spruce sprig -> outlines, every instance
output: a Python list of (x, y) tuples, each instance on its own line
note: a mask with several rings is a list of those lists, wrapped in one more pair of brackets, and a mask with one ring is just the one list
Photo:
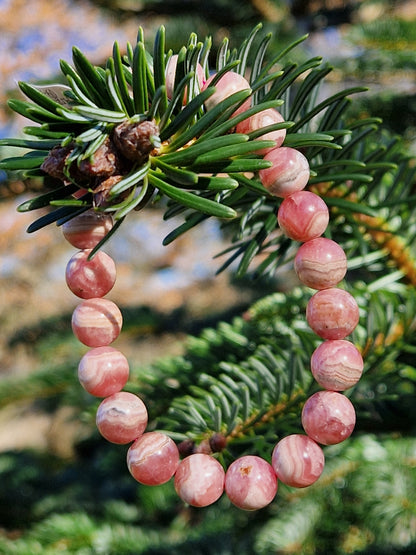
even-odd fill
[[(54, 222), (66, 221), (79, 213), (79, 203), (71, 200), (75, 185), (89, 192), (83, 198), (82, 207), (112, 212), (116, 221), (122, 219), (132, 210), (154, 200), (156, 195), (147, 195), (148, 184), (161, 196), (166, 196), (182, 206), (210, 216), (233, 218), (236, 212), (228, 205), (222, 205), (218, 195), (208, 198), (212, 188), (220, 192), (237, 183), (234, 179), (215, 178), (218, 172), (235, 172), (256, 171), (270, 165), (254, 154), (260, 144), (255, 137), (245, 137), (227, 149), (212, 149), (208, 137), (226, 138), (229, 128), (216, 129), (224, 120), (224, 114), (231, 113), (251, 92), (238, 93), (225, 101), (210, 113), (205, 113), (204, 102), (215, 91), (214, 86), (200, 93), (195, 75), (198, 62), (202, 62), (207, 76), (207, 63), (211, 42), (207, 39), (202, 44), (193, 33), (179, 54), (172, 99), (167, 98), (165, 69), (173, 52), (165, 52), (165, 29), (161, 27), (156, 36), (152, 54), (145, 49), (143, 31), (139, 30), (136, 47), (127, 44), (127, 56), (122, 56), (119, 45), (114, 43), (113, 56), (108, 58), (103, 67), (94, 66), (78, 48), (73, 47), (73, 66), (62, 60), (61, 70), (68, 83), (67, 102), (61, 103), (51, 98), (37, 87), (27, 83), (18, 84), (29, 101), (10, 100), (11, 108), (40, 125), (34, 128), (26, 128), (26, 133), (36, 135), (37, 141), (2, 140), (2, 145), (32, 148), (27, 154), (2, 160), (0, 167), (7, 170), (23, 170), (23, 176), (41, 175), (50, 150), (56, 148), (70, 148), (70, 154), (65, 160), (63, 180), (67, 188), (58, 181), (56, 191), (24, 203), (19, 209), (24, 212), (48, 205), (61, 205), (46, 217), (42, 216), (29, 227), (30, 232)], [(159, 136), (153, 135), (149, 138), (154, 147), (152, 154), (143, 161), (132, 162), (126, 174), (124, 167), (120, 179), (108, 189), (108, 201), (102, 206), (98, 203), (94, 192), (96, 185), (93, 173), (89, 179), (82, 172), (82, 161), (88, 161), (93, 165), (99, 149), (104, 145), (119, 123), (139, 124), (146, 121), (155, 121)], [(247, 47), (242, 49), (243, 59), (220, 69), (243, 64), (248, 51)], [(186, 93), (188, 103), (182, 107), (182, 101)], [(253, 112), (261, 110), (262, 106), (256, 106)]]
[[(257, 255), (265, 251), (268, 255), (257, 269), (258, 274), (273, 272), (286, 260), (287, 243), (277, 232), (276, 214), (279, 202), (262, 187), (256, 173), (270, 164), (255, 152), (262, 144), (259, 140), (262, 131), (243, 137), (230, 132), (241, 119), (271, 107), (279, 107), (287, 121), (277, 127), (288, 128), (284, 145), (303, 150), (311, 165), (311, 186), (328, 185), (323, 193), (332, 207), (343, 200), (330, 194), (334, 187), (338, 191), (350, 182), (367, 187), (383, 177), (383, 172), (395, 170), (397, 156), (379, 158), (383, 146), (371, 145), (370, 136), (377, 132), (379, 121), (373, 119), (350, 123), (345, 116), (350, 96), (364, 89), (357, 87), (339, 92), (320, 102), (316, 101), (318, 91), (331, 68), (317, 56), (298, 65), (284, 59), (305, 37), (299, 39), (267, 60), (267, 50), (271, 35), (260, 37), (261, 25), (257, 25), (239, 48), (231, 49), (227, 39), (219, 48), (215, 69), (220, 77), (227, 70), (247, 74), (250, 67), (250, 89), (232, 95), (208, 112), (203, 104), (215, 92), (215, 85), (201, 92), (196, 77), (198, 64), (202, 65), (206, 78), (209, 73), (208, 62), (211, 46), (210, 38), (200, 41), (193, 32), (179, 52), (172, 97), (168, 98), (166, 88), (166, 68), (173, 53), (166, 49), (165, 28), (160, 26), (151, 52), (146, 49), (143, 30), (139, 30), (136, 46), (128, 45), (124, 56), (117, 42), (103, 67), (93, 65), (77, 47), (73, 48), (73, 65), (61, 60), (61, 70), (67, 81), (66, 100), (61, 103), (30, 83), (19, 83), (28, 101), (10, 100), (10, 107), (39, 125), (26, 127), (27, 139), (4, 139), (0, 144), (27, 149), (27, 153), (2, 160), (0, 168), (21, 172), (24, 177), (45, 175), (44, 162), (58, 148), (68, 149), (62, 180), (55, 177), (56, 188), (22, 204), (18, 210), (29, 211), (51, 205), (52, 212), (34, 221), (27, 231), (31, 232), (56, 221), (59, 225), (89, 208), (110, 212), (120, 224), (128, 214), (162, 198), (168, 198), (165, 219), (183, 213), (184, 219), (165, 239), (165, 245), (210, 216), (218, 217), (231, 238), (229, 257), (221, 269), (239, 259), (238, 272), (241, 276), (248, 271)], [(100, 149), (106, 145), (118, 125), (139, 125), (146, 122), (154, 122), (157, 130), (148, 137), (153, 148), (143, 157), (125, 164), (116, 180), (109, 183), (98, 180), (105, 193), (105, 199), (95, 193), (97, 176), (83, 173), (86, 163), (92, 167)], [(247, 97), (252, 97), (252, 106), (245, 114), (231, 115)], [(357, 213), (367, 213), (372, 209), (356, 204)], [(84, 189), (81, 200), (73, 200), (73, 194)], [(386, 149), (386, 154), (394, 154), (394, 149)]]
[[(150, 384), (156, 384), (160, 393), (161, 377), (181, 375), (181, 389), (173, 391), (163, 390), (164, 407), (157, 421), (157, 426), (170, 432), (176, 440), (190, 440), (198, 446), (220, 434), (228, 445), (219, 455), (232, 461), (236, 456), (255, 450), (268, 458), (272, 447), (281, 436), (302, 432), (298, 416), (304, 401), (317, 390), (310, 371), (310, 354), (318, 344), (318, 339), (305, 325), (303, 314), (310, 292), (304, 289), (295, 289), (289, 293), (276, 293), (262, 298), (249, 309), (244, 318), (236, 318), (230, 323), (221, 322), (217, 327), (204, 330), (200, 337), (190, 338), (185, 356), (164, 362), (142, 378)], [(360, 349), (365, 359), (365, 372), (360, 384), (350, 391), (349, 395), (357, 408), (360, 422), (371, 429), (375, 422), (388, 427), (384, 414), (390, 414), (392, 404), (397, 402), (399, 392), (405, 389), (408, 393), (404, 406), (411, 402), (416, 379), (413, 361), (415, 324), (414, 315), (416, 296), (413, 287), (399, 284), (382, 287), (381, 282), (371, 294), (358, 282), (353, 290), (365, 317), (354, 332), (354, 342)], [(396, 385), (383, 393), (378, 390), (381, 378)], [(370, 401), (377, 389), (377, 403)], [(167, 403), (169, 395), (173, 399)]]

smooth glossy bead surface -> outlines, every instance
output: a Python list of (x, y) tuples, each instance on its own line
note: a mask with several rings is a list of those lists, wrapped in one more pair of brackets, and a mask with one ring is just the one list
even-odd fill
[[(247, 80), (241, 75), (233, 71), (229, 71), (223, 75), (215, 85), (216, 90), (205, 102), (205, 106), (208, 111), (213, 108), (218, 104), (233, 94), (237, 92), (251, 88)], [(237, 115), (247, 110), (251, 104), (251, 97), (249, 97), (241, 106), (234, 111), (233, 116)], [(208, 89), (216, 75), (215, 74), (210, 76), (203, 86), (202, 90)]]
[(361, 377), (364, 365), (362, 356), (356, 347), (351, 342), (344, 340), (328, 340), (319, 345), (312, 354), (311, 359), (311, 370), (314, 377), (320, 386), (327, 390), (342, 391), (355, 385)]
[(170, 480), (175, 473), (179, 464), (179, 451), (174, 441), (168, 435), (158, 432), (149, 432), (144, 434), (133, 443), (129, 449), (127, 455), (127, 464), (129, 471), (134, 478), (139, 482), (146, 485), (160, 485)]
[(176, 471), (174, 481), (174, 486), (177, 493), (182, 500), (190, 505), (197, 507), (202, 507), (210, 505), (219, 499), (223, 493), (224, 487), (225, 471), (218, 461), (208, 454), (197, 453), (189, 456), (182, 460)]
[(128, 380), (129, 374), (129, 365), (127, 359), (120, 351), (108, 346), (92, 348), (81, 359), (78, 368), (78, 378), (83, 388), (92, 395), (99, 397), (106, 397), (122, 390)]
[(345, 276), (347, 269), (347, 259), (344, 251), (335, 241), (321, 237), (307, 241), (307, 242), (300, 246), (294, 260), (294, 268), (301, 282), (311, 288), (320, 290), (331, 287), (335, 287)]
[(72, 316), (72, 328), (75, 335), (82, 343), (90, 347), (97, 347), (109, 345), (119, 336), (122, 325), (122, 316), (120, 311), (116, 304), (109, 300), (101, 298), (86, 299), (76, 307)]
[(141, 399), (132, 393), (121, 391), (104, 399), (98, 407), (96, 415), (96, 425), (102, 436), (110, 442), (118, 444), (126, 444), (132, 442), (142, 435), (147, 425), (148, 415), (146, 407)]
[(343, 339), (353, 331), (357, 325), (359, 320), (359, 311), (358, 306), (353, 296), (344, 290), (336, 288), (332, 288), (319, 291), (312, 296), (307, 305), (306, 316), (309, 325), (314, 332), (324, 339)]
[(325, 462), (324, 454), (321, 448), (317, 443), (307, 436), (299, 434), (293, 434), (285, 437), (276, 444), (272, 454), (272, 465), (276, 473), (278, 480), (287, 485), (300, 488), (306, 487), (314, 483), (320, 476), (324, 468)]
[[(170, 58), (167, 64), (165, 72), (166, 80), (166, 93), (168, 98), (172, 99), (173, 94), (174, 90), (176, 70), (177, 66), (178, 59), (178, 55), (174, 54)], [(205, 79), (205, 75), (202, 66), (198, 63), (196, 67), (196, 76), (199, 88), (200, 90), (204, 83)], [(183, 103), (186, 104), (187, 100), (187, 88), (186, 86)]]
[(302, 424), (307, 435), (317, 442), (324, 445), (330, 445), (340, 443), (350, 436), (354, 428), (356, 420), (355, 410), (350, 400), (341, 393), (330, 391), (321, 391), (312, 395), (306, 402), (302, 411)]
[(272, 149), (263, 159), (272, 163), (272, 166), (259, 171), (259, 177), (264, 187), (273, 195), (284, 198), (300, 190), (304, 189), (308, 182), (310, 175), (309, 163), (305, 156), (299, 151), (290, 147), (281, 147)]
[(314, 193), (304, 190), (295, 192), (284, 199), (279, 208), (277, 217), (279, 225), (285, 235), (294, 240), (304, 242), (320, 236), (324, 233), (328, 225), (329, 219), (329, 211), (327, 206), (323, 199)]
[(116, 278), (116, 267), (112, 258), (103, 251), (98, 251), (90, 261), (88, 257), (91, 252), (91, 249), (85, 249), (72, 256), (67, 265), (65, 274), (66, 282), (70, 290), (77, 296), (84, 299), (103, 297), (111, 290), (114, 285)]
[(265, 460), (257, 456), (247, 455), (235, 460), (229, 467), (226, 473), (225, 480), (225, 490), (228, 497), (233, 504), (242, 509), (247, 510), (256, 510), (264, 507), (270, 503), (275, 497), (277, 490), (277, 480), (275, 472), (272, 466)]
[[(259, 129), (275, 124), (284, 122), (284, 119), (278, 111), (272, 108), (259, 112), (237, 124), (236, 129), (236, 133), (248, 134)], [(281, 129), (266, 133), (258, 137), (257, 140), (272, 140), (276, 142), (276, 146), (272, 147), (260, 149), (255, 153), (265, 155), (273, 149), (281, 146), (286, 136), (286, 129)]]
[(93, 249), (103, 237), (110, 231), (113, 226), (113, 219), (110, 215), (94, 211), (95, 210), (89, 210), (69, 220), (62, 225), (62, 231), (65, 238), (72, 245), (80, 249)]

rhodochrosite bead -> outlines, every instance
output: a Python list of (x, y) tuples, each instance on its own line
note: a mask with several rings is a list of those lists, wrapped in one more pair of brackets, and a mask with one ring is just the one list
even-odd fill
[(99, 397), (106, 397), (120, 391), (125, 385), (129, 376), (129, 365), (127, 359), (120, 351), (108, 346), (92, 348), (81, 359), (78, 368), (78, 378), (83, 388), (92, 395)]
[(104, 399), (98, 407), (96, 415), (96, 425), (102, 436), (110, 442), (118, 444), (126, 444), (132, 442), (142, 435), (147, 425), (148, 419), (148, 415), (146, 407), (141, 399), (132, 393), (120, 391)]
[(149, 432), (144, 434), (133, 443), (130, 447), (127, 454), (127, 463), (129, 471), (134, 478), (139, 482), (146, 485), (159, 485), (168, 481), (176, 472), (179, 462), (179, 451), (174, 441), (168, 435), (158, 432)]
[(328, 208), (323, 199), (314, 193), (302, 190), (294, 193), (284, 199), (279, 208), (277, 217), (279, 225), (283, 232), (290, 238), (297, 241), (305, 242), (320, 236), (324, 233), (328, 225), (329, 219), (329, 213)]
[(228, 497), (233, 504), (238, 507), (245, 510), (256, 510), (264, 507), (270, 503), (275, 497), (277, 490), (277, 480), (275, 472), (272, 466), (265, 460), (257, 456), (247, 455), (235, 460), (229, 467), (225, 476), (225, 490)]
[(113, 220), (111, 215), (93, 211), (95, 210), (89, 210), (69, 220), (62, 225), (62, 232), (67, 241), (74, 246), (80, 249), (91, 249), (95, 247), (113, 227)]
[(67, 265), (65, 275), (67, 284), (70, 290), (77, 296), (84, 299), (104, 296), (113, 288), (116, 278), (116, 267), (113, 259), (104, 252), (99, 251), (88, 261), (88, 257), (91, 251), (90, 249), (85, 249), (72, 256)]
[(86, 299), (76, 307), (72, 316), (72, 328), (74, 333), (78, 340), (90, 347), (97, 347), (109, 345), (119, 336), (122, 325), (122, 316), (120, 311), (116, 304), (109, 300), (101, 298)]
[(218, 461), (208, 454), (196, 453), (187, 457), (181, 461), (176, 471), (174, 481), (174, 486), (177, 493), (181, 499), (190, 505), (197, 507), (202, 507), (210, 505), (219, 499), (223, 492), (225, 475), (224, 469)]
[[(172, 99), (174, 88), (176, 71), (178, 59), (178, 55), (175, 54), (171, 56), (166, 67), (165, 73), (166, 83), (166, 91), (168, 99)], [(199, 87), (200, 90), (204, 84), (205, 76), (204, 71), (201, 65), (198, 63), (196, 67), (196, 76)], [(188, 101), (187, 100), (187, 93), (185, 88), (184, 102)]]
[(351, 342), (344, 340), (328, 340), (319, 345), (312, 354), (311, 361), (311, 370), (314, 377), (320, 386), (327, 390), (342, 391), (351, 387), (357, 383), (361, 376), (363, 371), (363, 359), (359, 351)]
[[(236, 129), (236, 133), (248, 134), (259, 129), (275, 124), (284, 122), (284, 119), (278, 111), (272, 108), (270, 108), (255, 114), (248, 118), (237, 124)], [(272, 140), (276, 142), (275, 147), (264, 148), (256, 151), (258, 154), (265, 155), (273, 149), (281, 146), (286, 136), (286, 129), (281, 129), (266, 133), (256, 138), (258, 139), (265, 140)]]
[(340, 443), (350, 436), (354, 428), (356, 420), (355, 410), (350, 400), (342, 394), (334, 391), (319, 391), (311, 396), (306, 402), (302, 411), (302, 424), (307, 435), (317, 442), (324, 445), (330, 445)]
[(359, 319), (359, 311), (358, 306), (353, 296), (346, 291), (338, 288), (330, 288), (319, 291), (312, 296), (308, 302), (306, 312), (306, 317), (309, 325), (314, 332), (324, 339), (343, 339), (353, 331), (358, 323)]
[(271, 162), (273, 166), (259, 171), (259, 176), (262, 184), (271, 194), (280, 197), (286, 197), (300, 190), (304, 189), (308, 182), (310, 175), (309, 163), (305, 156), (299, 151), (290, 147), (281, 147), (272, 149), (269, 153), (264, 156), (264, 160)]
[(301, 282), (310, 287), (319, 290), (336, 286), (345, 276), (347, 269), (347, 258), (342, 248), (333, 240), (321, 237), (319, 237), (306, 242), (300, 246), (294, 260), (294, 268)]
[[(235, 93), (243, 90), (250, 89), (250, 85), (246, 79), (241, 75), (232, 71), (229, 71), (223, 75), (215, 85), (216, 90), (205, 102), (205, 106), (208, 111), (230, 96)], [(251, 98), (249, 97), (240, 107), (235, 110), (233, 116), (237, 115), (247, 110), (251, 104)], [(203, 86), (202, 90), (208, 89), (216, 75), (216, 74), (210, 76)]]
[(278, 480), (287, 485), (300, 488), (306, 487), (314, 483), (320, 476), (323, 470), (325, 462), (324, 454), (321, 448), (317, 443), (307, 436), (299, 434), (293, 434), (284, 438), (277, 443), (272, 454), (272, 466), (276, 473)]

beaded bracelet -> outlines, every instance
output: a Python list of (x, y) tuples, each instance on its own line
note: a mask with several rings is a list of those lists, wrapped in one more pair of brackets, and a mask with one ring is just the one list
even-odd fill
[[(270, 463), (255, 454), (239, 457), (225, 470), (213, 454), (193, 453), (182, 458), (177, 445), (167, 434), (153, 431), (146, 432), (148, 417), (146, 406), (138, 396), (123, 390), (130, 374), (127, 357), (109, 345), (119, 336), (122, 326), (122, 315), (116, 304), (104, 297), (111, 291), (116, 279), (115, 263), (105, 252), (99, 251), (90, 257), (91, 251), (112, 227), (112, 217), (105, 213), (91, 209), (62, 225), (64, 237), (79, 250), (70, 260), (66, 269), (66, 281), (72, 292), (83, 300), (74, 310), (72, 324), (73, 333), (84, 344), (91, 348), (81, 359), (78, 369), (79, 382), (92, 395), (104, 398), (97, 410), (96, 423), (100, 434), (112, 443), (130, 445), (127, 454), (127, 467), (134, 479), (144, 485), (160, 485), (173, 478), (176, 491), (183, 501), (195, 507), (204, 507), (217, 501), (224, 492), (233, 504), (242, 509), (255, 510), (264, 507), (275, 498), (279, 481), (290, 486), (301, 488), (311, 485), (321, 476), (325, 461), (321, 445), (337, 444), (348, 438), (353, 431), (356, 417), (352, 403), (341, 392), (356, 384), (363, 372), (363, 359), (357, 348), (345, 338), (354, 330), (359, 320), (358, 304), (348, 292), (338, 287), (347, 272), (346, 254), (338, 244), (322, 236), (329, 222), (329, 211), (323, 199), (313, 192), (304, 190), (309, 180), (309, 163), (299, 150), (284, 146), (285, 128), (260, 136), (275, 141), (276, 146), (257, 152), (273, 164), (259, 172), (260, 181), (270, 194), (282, 198), (277, 217), (281, 232), (291, 239), (302, 243), (294, 259), (294, 269), (301, 282), (316, 291), (307, 304), (306, 319), (310, 327), (323, 341), (311, 355), (311, 372), (322, 389), (310, 397), (303, 407), (301, 419), (305, 434), (292, 434), (280, 440), (272, 450)], [(232, 93), (250, 87), (245, 78), (233, 72), (227, 72), (216, 82), (217, 92), (208, 99), (205, 108), (209, 110)], [(275, 109), (268, 109), (245, 119), (234, 129), (239, 133), (249, 133), (284, 120)], [(175, 61), (173, 56), (166, 72), (166, 87), (169, 94)], [(241, 114), (250, 104), (245, 102), (238, 110)], [(215, 76), (200, 87), (207, 87)]]

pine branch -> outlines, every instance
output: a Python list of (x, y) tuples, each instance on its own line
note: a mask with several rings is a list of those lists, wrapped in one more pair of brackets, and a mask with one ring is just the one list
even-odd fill
[[(287, 553), (298, 553), (300, 547), (315, 546), (324, 527), (331, 540), (331, 550), (336, 553), (343, 553), (359, 546), (361, 551), (372, 545), (372, 550), (400, 548), (415, 541), (414, 532), (408, 533), (409, 521), (414, 518), (415, 510), (414, 504), (409, 502), (414, 476), (412, 460), (408, 456), (413, 440), (393, 440), (389, 438), (384, 441), (376, 442), (373, 436), (365, 435), (349, 442), (347, 448), (326, 448), (326, 468), (320, 480), (309, 489), (281, 488), (280, 492), (285, 501), (279, 509), (279, 516), (270, 518), (257, 534), (256, 552), (261, 553), (280, 551)], [(329, 504), (336, 513), (330, 524), (323, 517), (327, 512)], [(336, 498), (328, 502), (328, 487), (332, 484), (338, 484), (338, 488), (330, 488)], [(373, 471), (375, 462), (379, 471)]]
[[(251, 308), (244, 320), (234, 319), (231, 328), (222, 324), (216, 329), (206, 330), (201, 337), (190, 340), (186, 354), (167, 365), (172, 379), (176, 372), (181, 373), (181, 388), (174, 391), (160, 390), (161, 374), (156, 370), (150, 381), (159, 383), (159, 391), (165, 400), (170, 396), (169, 408), (160, 409), (157, 426), (171, 431), (177, 440), (190, 440), (198, 447), (217, 440), (217, 433), (222, 435), (233, 454), (250, 450), (256, 443), (256, 450), (267, 454), (278, 436), (298, 430), (299, 422), (290, 416), (298, 413), (313, 386), (309, 369), (309, 358), (316, 344), (315, 339), (305, 328), (301, 308), (308, 298), (308, 292), (295, 291), (291, 294), (277, 294), (262, 299)], [(369, 425), (371, 430), (379, 421), (381, 426), (388, 426), (383, 416), (388, 404), (396, 402), (401, 395), (404, 413), (408, 409), (415, 386), (412, 360), (415, 326), (414, 313), (416, 298), (414, 289), (393, 281), (387, 289), (376, 288), (370, 293), (360, 282), (353, 292), (366, 317), (354, 333), (354, 343), (360, 346), (366, 362), (365, 373), (359, 385), (350, 393), (364, 428)], [(390, 383), (389, 390), (382, 393), (378, 390), (381, 376)], [(404, 378), (408, 384), (409, 396), (404, 397), (400, 393)], [(367, 402), (377, 390), (377, 403)]]
[[(412, 549), (416, 539), (412, 523), (415, 517), (415, 506), (412, 495), (415, 488), (414, 455), (414, 439), (385, 435), (377, 440), (372, 434), (356, 437), (344, 444), (326, 448), (326, 468), (320, 480), (309, 488), (295, 489), (280, 485), (279, 503), (257, 513), (236, 511), (225, 498), (203, 512), (190, 508), (178, 507), (174, 491), (170, 484), (155, 488), (144, 488), (125, 479), (123, 462), (114, 456), (118, 450), (100, 447), (63, 466), (30, 454), (0, 454), (4, 480), (1, 496), (4, 501), (2, 521), (14, 534), (0, 536), (0, 551), (7, 553), (30, 553), (39, 551), (39, 544), (43, 553), (54, 553), (63, 541), (69, 550), (105, 550), (119, 554), (156, 552), (170, 554), (191, 554), (200, 551), (212, 555), (235, 552), (264, 554), (281, 551), (296, 553), (303, 550), (343, 553), (359, 548), (381, 552)], [(104, 463), (112, 468), (111, 479), (106, 468), (102, 470)], [(25, 500), (24, 506), (15, 506), (20, 497)], [(334, 518), (321, 518), (330, 512)]]
[[(303, 403), (314, 387), (309, 368), (309, 360), (318, 340), (306, 326), (303, 315), (305, 306), (310, 294), (307, 290), (295, 289), (289, 294), (276, 293), (258, 300), (242, 317), (235, 318), (229, 323), (223, 322), (214, 328), (207, 328), (197, 337), (191, 336), (187, 339), (185, 353), (178, 357), (162, 359), (149, 367), (133, 367), (127, 388), (146, 400), (154, 427), (162, 427), (178, 440), (191, 440), (196, 447), (219, 434), (225, 437), (229, 448), (237, 452), (247, 450), (264, 435), (262, 448), (266, 454), (277, 437), (299, 428), (298, 413)], [(416, 295), (414, 288), (400, 283), (396, 279), (381, 287), (366, 287), (360, 281), (352, 291), (364, 315), (352, 339), (361, 350), (365, 361), (365, 375), (351, 393), (358, 416), (359, 428), (367, 429), (388, 428), (405, 424), (414, 408), (412, 398), (416, 385), (414, 354)], [(4, 406), (20, 401), (56, 399), (82, 409), (92, 422), (98, 401), (86, 395), (80, 396), (74, 377), (76, 361), (69, 361), (61, 368), (44, 368), (28, 377), (3, 379), (0, 385), (0, 404)], [(378, 389), (381, 379), (390, 384), (386, 392)]]
[[(199, 62), (207, 76), (211, 41), (200, 42), (193, 32), (179, 53), (172, 96), (167, 98), (165, 69), (173, 53), (165, 51), (165, 29), (160, 27), (151, 53), (146, 50), (143, 31), (139, 32), (136, 46), (127, 45), (128, 56), (123, 56), (117, 43), (104, 68), (93, 66), (79, 49), (73, 49), (73, 67), (62, 60), (61, 69), (68, 82), (66, 104), (62, 105), (31, 84), (21, 83), (20, 87), (30, 101), (10, 100), (11, 108), (41, 125), (25, 129), (34, 139), (4, 139), (0, 145), (30, 149), (24, 156), (9, 157), (0, 162), (0, 168), (21, 170), (26, 175), (45, 175), (45, 160), (49, 159), (49, 149), (59, 146), (70, 151), (64, 166), (64, 181), (53, 192), (23, 204), (20, 209), (26, 211), (50, 205), (56, 209), (35, 221), (29, 228), (31, 232), (56, 221), (58, 225), (89, 208), (111, 212), (119, 226), (128, 214), (163, 198), (169, 198), (165, 218), (182, 215), (184, 220), (164, 238), (166, 245), (211, 216), (222, 218), (221, 227), (231, 241), (219, 272), (238, 261), (237, 275), (242, 276), (251, 270), (262, 255), (254, 271), (255, 276), (273, 275), (294, 256), (288, 242), (279, 232), (276, 215), (280, 202), (265, 190), (256, 174), (267, 163), (255, 154), (259, 134), (240, 136), (230, 132), (240, 120), (272, 106), (279, 107), (286, 120), (287, 133), (284, 145), (302, 150), (308, 159), (311, 170), (310, 188), (320, 192), (330, 206), (333, 220), (328, 232), (343, 246), (350, 247), (349, 256), (356, 256), (351, 238), (360, 236), (363, 223), (380, 245), (398, 253), (397, 247), (372, 229), (380, 224), (387, 233), (396, 229), (385, 229), (385, 208), (389, 207), (389, 218), (406, 210), (404, 245), (410, 245), (415, 234), (411, 204), (404, 207), (414, 180), (414, 171), (398, 139), (380, 132), (380, 119), (374, 118), (349, 120), (350, 97), (364, 90), (361, 86), (343, 90), (321, 101), (317, 101), (319, 90), (332, 68), (317, 57), (297, 64), (289, 61), (288, 56), (304, 37), (267, 59), (270, 35), (261, 37), (258, 24), (238, 48), (231, 49), (226, 39), (217, 54), (217, 77), (228, 71), (244, 72), (251, 67), (250, 80), (251, 91), (240, 91), (207, 112), (203, 105), (214, 91), (214, 86), (200, 93), (196, 79)], [(136, 162), (129, 162), (110, 186), (82, 172), (87, 160), (93, 168), (94, 158), (116, 131), (118, 125), (139, 125), (154, 122), (160, 135), (152, 134), (153, 150)], [(244, 115), (229, 117), (250, 94), (253, 100), (252, 106)], [(396, 264), (414, 280), (411, 258), (402, 256)], [(89, 189), (80, 201), (72, 199), (73, 189)], [(358, 244), (361, 254), (367, 247), (362, 238)], [(180, 105), (186, 92), (187, 105)], [(225, 172), (225, 178), (216, 175)]]

